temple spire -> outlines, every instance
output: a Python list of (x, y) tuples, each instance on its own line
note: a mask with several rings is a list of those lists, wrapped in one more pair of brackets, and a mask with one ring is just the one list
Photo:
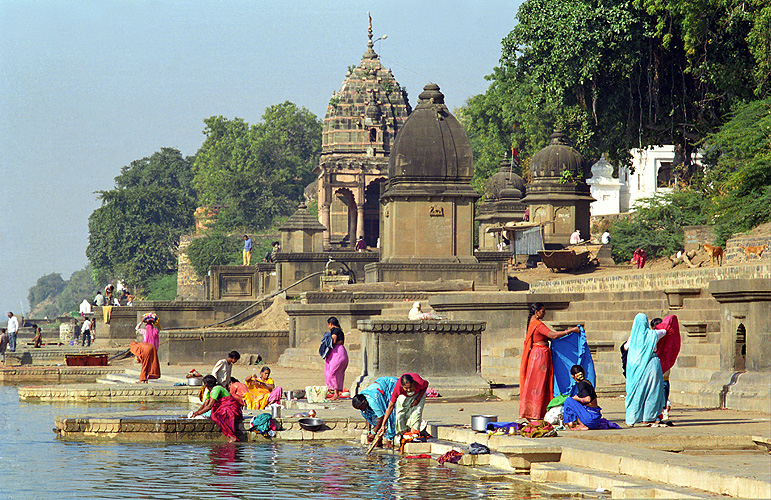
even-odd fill
[(375, 52), (373, 48), (374, 46), (373, 39), (372, 24), (372, 20), (370, 12), (368, 12), (368, 38), (367, 49), (364, 54), (362, 58), (369, 59), (373, 59), (377, 58), (377, 54)]

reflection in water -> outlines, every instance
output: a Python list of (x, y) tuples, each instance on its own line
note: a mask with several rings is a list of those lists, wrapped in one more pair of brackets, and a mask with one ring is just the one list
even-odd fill
[[(79, 499), (150, 499), (209, 500), (218, 498), (263, 499), (412, 499), (477, 498), (538, 498), (538, 494), (527, 485), (504, 482), (484, 482), (456, 467), (441, 467), (434, 461), (400, 459), (398, 455), (384, 454), (366, 455), (361, 447), (342, 444), (322, 444), (174, 443), (83, 443), (58, 441), (50, 430), (56, 415), (116, 413), (137, 408), (129, 405), (91, 407), (70, 405), (19, 404), (16, 388), (0, 386), (0, 497), (4, 500)], [(180, 413), (186, 409), (165, 407), (160, 409)]]

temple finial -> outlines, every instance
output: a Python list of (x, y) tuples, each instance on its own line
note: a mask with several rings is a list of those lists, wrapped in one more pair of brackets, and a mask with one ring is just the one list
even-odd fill
[(368, 42), (368, 47), (373, 47), (373, 43), (372, 20), (370, 12), (368, 12)]

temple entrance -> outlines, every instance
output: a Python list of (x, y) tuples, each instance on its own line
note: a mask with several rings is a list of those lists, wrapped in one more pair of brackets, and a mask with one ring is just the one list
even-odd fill
[(364, 220), (364, 237), (368, 246), (373, 248), (377, 246), (377, 242), (380, 235), (380, 204), (379, 200), (381, 191), (381, 186), (385, 179), (381, 177), (371, 182), (365, 189)]
[(739, 372), (746, 371), (746, 330), (744, 325), (740, 323), (737, 329), (735, 341), (734, 371)]
[(355, 241), (356, 209), (356, 204), (350, 190), (346, 189), (339, 189), (334, 193), (330, 207), (330, 244), (334, 246), (345, 247), (351, 246)]

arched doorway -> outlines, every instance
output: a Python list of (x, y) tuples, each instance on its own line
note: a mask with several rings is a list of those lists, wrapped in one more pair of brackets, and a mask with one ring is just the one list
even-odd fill
[(330, 245), (335, 246), (349, 247), (355, 242), (356, 206), (352, 192), (346, 188), (340, 188), (333, 194), (330, 206)]
[(365, 189), (364, 220), (364, 237), (368, 246), (373, 248), (377, 246), (379, 236), (380, 222), (380, 204), (379, 200), (380, 196), (382, 183), (387, 179), (383, 178), (378, 178), (369, 183)]

